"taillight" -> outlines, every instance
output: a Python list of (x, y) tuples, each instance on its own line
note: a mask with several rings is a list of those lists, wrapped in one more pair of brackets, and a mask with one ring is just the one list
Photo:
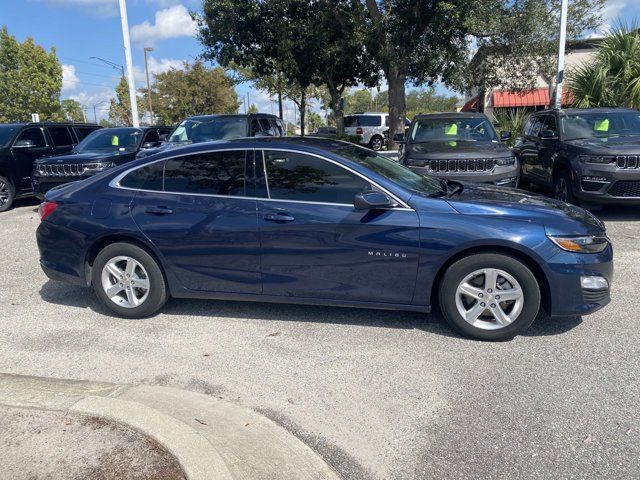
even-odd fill
[(46, 201), (41, 203), (38, 209), (40, 220), (43, 221), (47, 218), (57, 209), (58, 205), (56, 202)]
[(364, 131), (363, 133), (363, 128), (361, 127), (357, 127), (356, 130), (356, 134), (359, 135), (363, 135)]

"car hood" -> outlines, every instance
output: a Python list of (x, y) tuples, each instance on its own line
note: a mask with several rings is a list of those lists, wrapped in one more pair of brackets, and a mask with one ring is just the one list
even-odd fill
[(72, 153), (50, 157), (41, 158), (36, 160), (36, 164), (60, 164), (71, 163), (76, 164), (98, 162), (104, 162), (112, 160), (121, 160), (125, 157), (133, 157), (134, 153), (129, 151), (127, 152), (115, 152), (87, 151), (89, 152)]
[(461, 214), (491, 216), (531, 222), (540, 224), (544, 226), (548, 234), (563, 235), (603, 234), (605, 230), (605, 225), (591, 213), (579, 207), (550, 198), (515, 189), (481, 184), (465, 183), (462, 192), (447, 200), (450, 205)]
[(457, 159), (490, 158), (503, 158), (511, 155), (511, 151), (506, 145), (497, 142), (483, 141), (432, 141), (434, 142), (416, 143), (408, 143), (406, 149), (406, 155), (416, 158), (431, 159), (442, 159), (453, 158)]
[(608, 137), (603, 138), (595, 138), (576, 140), (572, 140), (565, 142), (569, 145), (585, 150), (585, 153), (609, 155), (613, 155), (640, 154), (640, 137)]

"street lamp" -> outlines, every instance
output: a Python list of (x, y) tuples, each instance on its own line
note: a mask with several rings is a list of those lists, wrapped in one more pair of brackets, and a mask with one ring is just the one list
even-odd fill
[(148, 61), (147, 56), (148, 52), (152, 52), (153, 48), (149, 47), (145, 47), (144, 50), (145, 69), (146, 73), (147, 91), (148, 100), (149, 114), (149, 123), (152, 127), (154, 123), (153, 116), (152, 103), (151, 94), (149, 74)]
[(94, 121), (97, 125), (97, 112), (96, 107), (97, 107), (103, 104), (108, 103), (104, 100), (93, 105), (94, 117)]

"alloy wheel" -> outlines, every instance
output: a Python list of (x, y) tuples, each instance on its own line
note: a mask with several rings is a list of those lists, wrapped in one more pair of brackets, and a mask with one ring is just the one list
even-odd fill
[(556, 181), (554, 194), (556, 199), (566, 202), (568, 198), (568, 185), (564, 177), (560, 176)]
[(456, 291), (455, 301), (458, 312), (466, 322), (477, 328), (485, 330), (495, 330), (503, 328), (513, 323), (521, 313), (524, 305), (524, 295), (521, 286), (513, 276), (503, 270), (491, 268), (485, 268), (474, 272), (466, 276), (460, 283)]
[(8, 202), (9, 198), (9, 189), (8, 185), (4, 182), (0, 180), (0, 206), (4, 205)]
[(119, 256), (113, 258), (107, 262), (103, 268), (101, 276), (102, 283), (102, 287), (107, 296), (111, 301), (120, 306), (126, 308), (136, 308), (143, 304), (148, 297), (150, 290), (150, 282), (148, 274), (142, 264), (137, 261), (133, 258), (126, 256)]
[(377, 151), (381, 150), (382, 146), (382, 141), (383, 140), (376, 136), (371, 141), (371, 145), (373, 150)]

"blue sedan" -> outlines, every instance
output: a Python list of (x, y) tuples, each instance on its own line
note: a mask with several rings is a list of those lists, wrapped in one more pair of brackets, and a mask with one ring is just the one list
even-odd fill
[(155, 314), (170, 297), (241, 300), (376, 308), (428, 312), (437, 304), (448, 322), (465, 335), (486, 340), (505, 340), (525, 331), (543, 307), (552, 316), (585, 315), (608, 304), (613, 273), (612, 248), (602, 223), (587, 211), (571, 205), (513, 189), (463, 183), (422, 176), (373, 151), (347, 143), (323, 139), (259, 138), (191, 145), (138, 160), (87, 179), (52, 190), (40, 208), (41, 223), (37, 232), (41, 266), (49, 278), (92, 287), (99, 299), (118, 316), (138, 319)]

